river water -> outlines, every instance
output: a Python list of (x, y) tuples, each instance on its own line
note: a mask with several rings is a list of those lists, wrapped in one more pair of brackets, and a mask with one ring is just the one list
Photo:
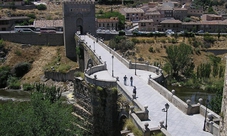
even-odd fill
[(29, 101), (30, 97), (30, 92), (18, 90), (10, 90), (12, 89), (6, 90), (1, 90), (0, 88), (0, 103), (2, 103), (9, 100), (16, 101)]
[(210, 100), (214, 97), (215, 93), (205, 91), (201, 89), (196, 89), (181, 87), (173, 86), (169, 86), (166, 88), (170, 91), (175, 90), (175, 95), (179, 97), (179, 98), (185, 102), (189, 99), (190, 101), (191, 99), (192, 104), (198, 103), (199, 98), (202, 98), (203, 100), (202, 104), (204, 104), (205, 100), (209, 99), (207, 100), (212, 101)]

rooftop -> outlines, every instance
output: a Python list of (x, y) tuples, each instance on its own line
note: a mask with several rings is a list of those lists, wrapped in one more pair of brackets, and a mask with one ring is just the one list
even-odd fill
[(35, 28), (36, 27), (63, 27), (63, 20), (35, 20), (33, 24)]
[(127, 13), (144, 13), (144, 11), (140, 8), (123, 8), (123, 10)]

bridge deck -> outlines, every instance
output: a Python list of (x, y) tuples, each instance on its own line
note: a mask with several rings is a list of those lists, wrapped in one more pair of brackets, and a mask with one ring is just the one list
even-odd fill
[[(114, 58), (113, 66), (114, 72), (114, 76), (119, 78), (120, 81), (123, 85), (123, 77), (126, 75), (128, 78), (126, 87), (128, 91), (132, 93), (133, 87), (129, 85), (130, 83), (129, 79), (132, 75), (134, 80), (132, 85), (135, 85), (137, 89), (137, 99), (143, 106), (148, 105), (149, 115), (150, 121), (144, 121), (144, 124), (149, 122), (149, 128), (154, 127), (158, 127), (161, 121), (165, 121), (165, 114), (162, 110), (164, 107), (165, 103), (169, 103), (170, 107), (168, 111), (168, 132), (173, 136), (210, 136), (213, 134), (203, 131), (204, 117), (200, 114), (191, 115), (187, 115), (180, 110), (171, 103), (164, 97), (160, 94), (153, 88), (147, 84), (150, 73), (153, 78), (157, 74), (146, 71), (138, 70), (136, 71), (137, 75), (135, 76), (135, 69), (129, 69), (122, 63), (116, 58)], [(103, 48), (99, 43), (95, 42), (95, 46), (93, 44), (94, 40), (87, 36), (84, 35), (80, 37), (85, 40), (91, 47), (94, 51), (94, 46), (95, 48), (95, 52), (101, 57), (103, 61), (106, 61), (108, 71), (102, 72), (96, 72), (97, 78), (112, 79), (112, 54)]]

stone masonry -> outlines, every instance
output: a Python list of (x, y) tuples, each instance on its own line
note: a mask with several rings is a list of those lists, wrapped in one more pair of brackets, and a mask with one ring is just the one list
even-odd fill
[(76, 51), (76, 47), (75, 38), (74, 40), (75, 33), (79, 32), (81, 34), (91, 33), (92, 35), (96, 35), (95, 24), (95, 3), (91, 1), (85, 0), (76, 0), (68, 2), (69, 1), (67, 1), (63, 3), (63, 15), (64, 21), (63, 25), (64, 33), (64, 43), (66, 50), (66, 56), (71, 59), (76, 61), (77, 55), (75, 51)]

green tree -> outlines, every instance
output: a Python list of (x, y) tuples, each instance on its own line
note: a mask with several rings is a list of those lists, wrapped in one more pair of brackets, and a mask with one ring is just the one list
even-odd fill
[(47, 9), (46, 5), (42, 4), (39, 5), (38, 4), (36, 8), (39, 10), (46, 10)]
[(7, 66), (2, 66), (4, 67), (0, 67), (0, 88), (6, 87), (7, 83), (7, 80), (10, 74), (10, 68)]
[[(43, 93), (40, 91), (34, 91), (31, 95), (31, 101), (27, 102), (11, 102), (5, 103), (0, 105), (0, 135), (9, 135), (38, 136), (42, 135), (43, 136), (72, 136), (76, 135), (81, 136), (85, 134), (79, 129), (78, 125), (74, 125), (80, 123), (76, 117), (71, 114), (72, 110), (72, 106), (65, 104), (63, 104), (61, 100), (57, 97), (55, 102), (52, 101), (51, 97), (46, 97), (50, 94)], [(50, 91), (46, 86), (46, 90), (49, 90)]]
[(184, 73), (188, 66), (191, 66), (191, 60), (190, 56), (192, 53), (192, 49), (189, 45), (182, 43), (178, 46), (179, 45), (172, 45), (167, 48), (166, 47), (167, 59), (170, 64), (171, 64), (172, 72), (171, 72), (174, 77), (175, 77), (179, 76), (179, 72)]

